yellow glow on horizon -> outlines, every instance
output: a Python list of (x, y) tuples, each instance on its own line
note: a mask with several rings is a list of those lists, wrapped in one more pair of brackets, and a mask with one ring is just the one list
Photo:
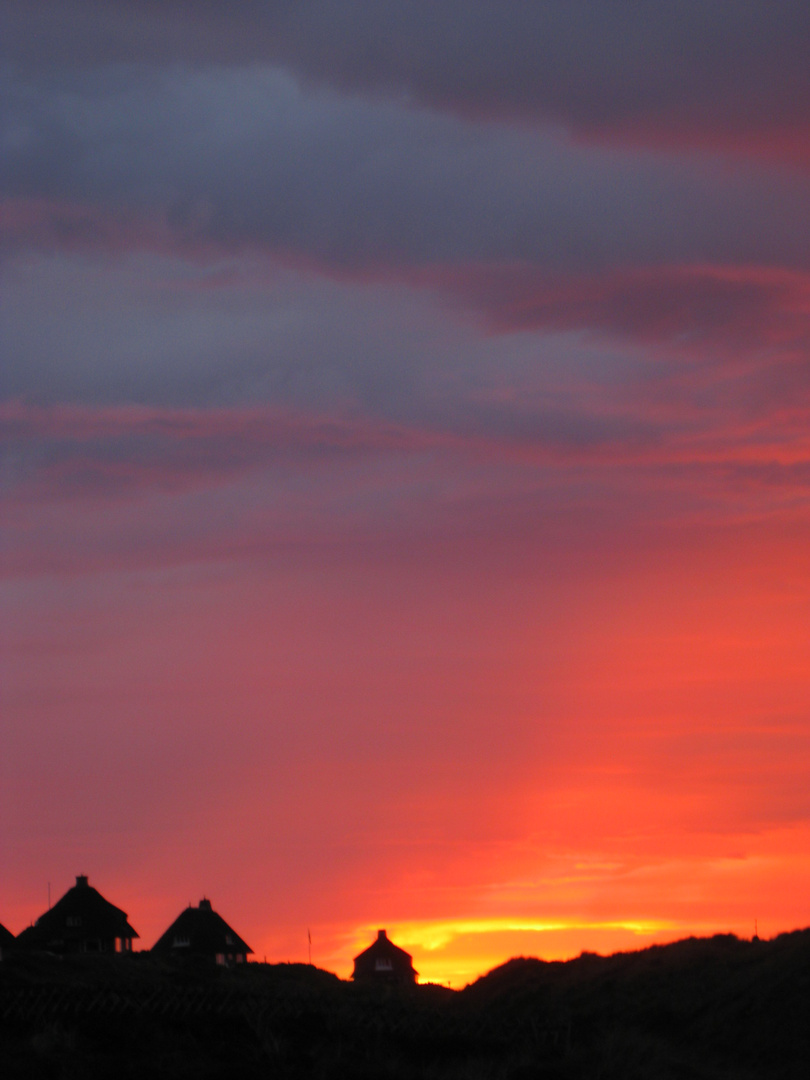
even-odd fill
[[(696, 930), (694, 926), (687, 928), (674, 920), (658, 919), (603, 920), (523, 918), (512, 916), (504, 917), (394, 921), (386, 928), (392, 941), (412, 954), (420, 982), (438, 982), (458, 988), (516, 956), (537, 956), (548, 961), (571, 959), (586, 950), (608, 953), (646, 946), (661, 941), (670, 941)], [(374, 940), (379, 924), (357, 927), (349, 936), (355, 953), (361, 951)]]
[(515, 932), (522, 933), (541, 933), (586, 930), (617, 930), (644, 936), (677, 930), (677, 923), (665, 920), (593, 921), (571, 920), (544, 920), (508, 917), (502, 918), (446, 920), (433, 922), (410, 922), (397, 925), (397, 939), (405, 945), (418, 946), (430, 952), (444, 948), (459, 936), (485, 935)]

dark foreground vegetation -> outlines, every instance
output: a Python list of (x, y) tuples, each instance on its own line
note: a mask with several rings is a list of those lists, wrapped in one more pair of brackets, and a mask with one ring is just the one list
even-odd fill
[(143, 955), (54, 958), (13, 955), (0, 965), (0, 1075), (6, 1080), (83, 1080), (87, 1078), (229, 1078), (247, 1080), (258, 1078), (379, 1078), (383, 1080), (523, 1080), (543, 1078), (702, 1080), (762, 1078), (807, 1080), (810, 1075), (810, 929), (759, 943), (723, 935), (604, 958), (587, 954), (565, 964), (515, 958), (458, 993), (436, 986), (378, 989), (346, 984), (327, 972), (304, 965), (252, 965), (237, 970), (179, 969)]

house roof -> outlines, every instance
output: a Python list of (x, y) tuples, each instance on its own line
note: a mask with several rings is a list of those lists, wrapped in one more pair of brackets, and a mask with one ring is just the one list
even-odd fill
[(86, 876), (78, 875), (74, 886), (50, 909), (38, 918), (35, 924), (22, 932), (18, 939), (22, 944), (34, 946), (47, 944), (52, 941), (82, 941), (90, 938), (111, 939), (116, 938), (131, 939), (140, 937), (128, 922), (126, 912), (107, 901), (94, 887), (90, 886)]
[(354, 958), (355, 966), (361, 968), (380, 959), (390, 959), (398, 967), (407, 967), (412, 968), (412, 955), (394, 944), (387, 936), (386, 930), (380, 929), (377, 933), (377, 937), (373, 944)]
[(13, 946), (16, 940), (13, 934), (9, 931), (0, 922), (0, 949)]
[(160, 954), (175, 954), (181, 951), (191, 954), (202, 954), (206, 955), (252, 953), (252, 949), (211, 906), (210, 900), (204, 898), (197, 907), (190, 906), (183, 911), (153, 946), (151, 951)]

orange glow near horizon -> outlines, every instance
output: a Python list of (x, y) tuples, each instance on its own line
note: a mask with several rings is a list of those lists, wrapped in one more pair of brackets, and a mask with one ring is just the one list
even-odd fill
[[(461, 986), (517, 954), (555, 960), (722, 932), (769, 937), (810, 923), (810, 844), (806, 784), (810, 747), (806, 708), (810, 667), (808, 553), (800, 533), (693, 531), (656, 549), (618, 551), (611, 562), (583, 572), (576, 551), (539, 575), (512, 562), (513, 577), (479, 574), (469, 589), (470, 566), (415, 567), (341, 563), (336, 573), (291, 566), (275, 579), (257, 578), (251, 566), (225, 576), (202, 569), (163, 576), (161, 589), (135, 593), (129, 581), (61, 586), (76, 629), (71, 649), (38, 676), (38, 701), (53, 703), (97, 749), (88, 765), (53, 727), (36, 755), (44, 793), (24, 816), (27, 835), (11, 852), (19, 890), (4, 882), (2, 920), (15, 934), (43, 910), (48, 878), (56, 898), (80, 871), (126, 912), (148, 949), (184, 906), (206, 895), (263, 960), (306, 962), (308, 927), (312, 930), (314, 963), (349, 978), (352, 959), (382, 927), (412, 955), (421, 980)], [(111, 660), (100, 674), (94, 660), (112, 587), (127, 605), (127, 633), (104, 646)], [(126, 716), (161, 717), (143, 730), (106, 726), (108, 703), (120, 691)], [(49, 630), (33, 603), (18, 618), (47, 645)], [(238, 739), (221, 726), (221, 716), (239, 714)], [(108, 813), (101, 833), (96, 807), (102, 798)]]
[[(534, 956), (547, 961), (571, 959), (584, 951), (600, 953), (631, 951), (688, 937), (730, 932), (740, 937), (771, 937), (807, 924), (803, 898), (810, 887), (810, 828), (786, 827), (757, 834), (705, 838), (703, 851), (677, 852), (678, 838), (658, 838), (655, 853), (641, 849), (610, 862), (604, 857), (558, 857), (552, 873), (506, 882), (475, 895), (472, 890), (458, 898), (459, 905), (479, 912), (478, 916), (370, 922), (350, 930), (334, 927), (315, 928), (316, 963), (349, 978), (352, 958), (372, 941), (379, 926), (385, 925), (392, 940), (411, 953), (421, 982), (438, 982), (460, 987), (515, 956)], [(412, 898), (402, 892), (399, 905), (407, 907)]]

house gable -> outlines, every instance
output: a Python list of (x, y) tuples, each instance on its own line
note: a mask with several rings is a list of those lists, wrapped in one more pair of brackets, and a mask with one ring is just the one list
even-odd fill
[(247, 956), (254, 951), (211, 906), (210, 900), (203, 898), (198, 907), (188, 906), (157, 941), (151, 951), (157, 955), (182, 959), (186, 957), (209, 960), (220, 965), (227, 966), (247, 962)]
[(59, 953), (80, 952), (131, 952), (133, 939), (139, 936), (128, 922), (126, 912), (107, 901), (89, 882), (85, 875), (78, 875), (74, 886), (51, 908), (37, 919), (35, 924), (22, 932), (17, 940), (22, 947)]
[(373, 944), (354, 959), (354, 969), (352, 977), (355, 981), (373, 983), (392, 983), (411, 984), (416, 981), (417, 973), (413, 967), (411, 955), (390, 941), (385, 930), (381, 928), (377, 934), (377, 938)]

